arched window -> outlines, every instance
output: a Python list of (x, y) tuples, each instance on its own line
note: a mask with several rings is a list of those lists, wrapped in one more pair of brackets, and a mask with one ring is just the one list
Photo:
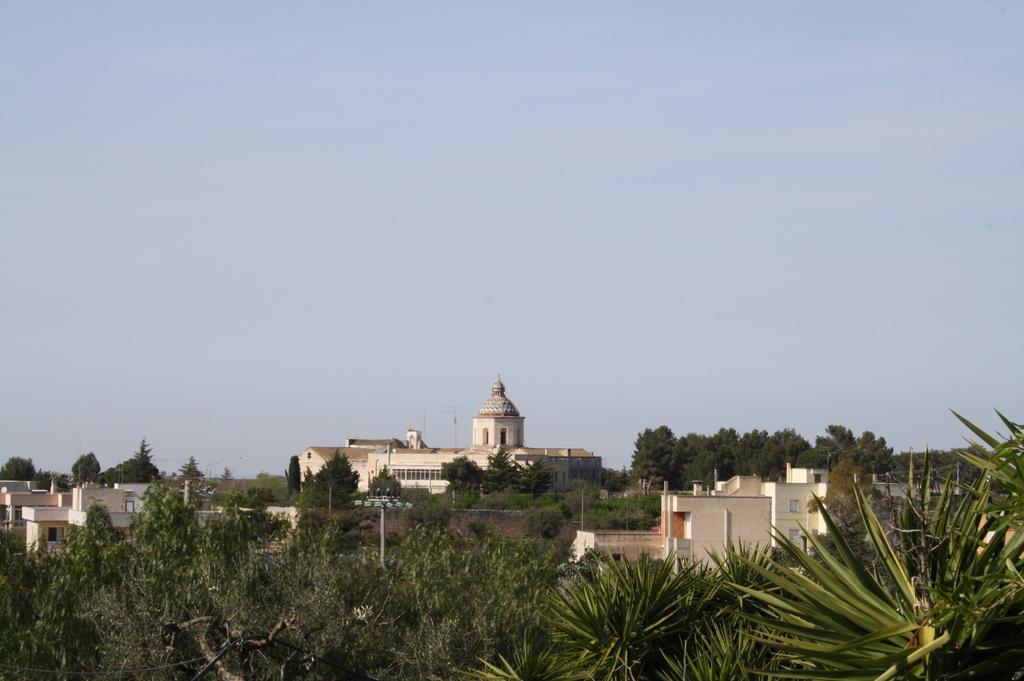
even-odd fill
[(482, 435), (482, 443), (485, 445), (489, 444), (489, 429), (484, 427)]
[(502, 445), (506, 445), (507, 443), (507, 430), (506, 428), (502, 428), (500, 432), (500, 444)]

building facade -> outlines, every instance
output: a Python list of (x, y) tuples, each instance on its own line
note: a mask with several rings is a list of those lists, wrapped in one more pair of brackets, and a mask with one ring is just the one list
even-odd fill
[(31, 481), (0, 481), (0, 524), (2, 528), (20, 535), (24, 535), (26, 531), (26, 510), (33, 508), (52, 508), (69, 505), (71, 501), (71, 492), (58, 491), (52, 484), (50, 490), (40, 489), (32, 489)]
[(446, 491), (448, 483), (441, 476), (442, 465), (464, 456), (486, 470), (488, 459), (503, 447), (517, 464), (525, 464), (540, 461), (551, 473), (551, 490), (558, 491), (572, 489), (582, 483), (598, 486), (601, 481), (601, 458), (583, 448), (525, 447), (525, 419), (506, 394), (506, 388), (500, 377), (491, 388), (491, 393), (472, 420), (472, 446), (465, 448), (433, 448), (424, 443), (421, 431), (409, 429), (404, 438), (367, 439), (349, 438), (343, 445), (308, 447), (298, 454), (302, 480), (317, 473), (333, 456), (345, 456), (359, 476), (359, 491), (368, 491), (369, 483), (386, 468), (407, 488), (420, 488), (435, 492)]
[(704, 492), (698, 484), (690, 494), (669, 493), (667, 489), (662, 494), (660, 523), (654, 530), (642, 532), (610, 531), (578, 531), (573, 550), (577, 558), (590, 548), (618, 558), (634, 559), (641, 555), (691, 562), (707, 561), (712, 554), (722, 554), (729, 546), (776, 547), (779, 534), (808, 551), (807, 534), (824, 534), (828, 529), (813, 503), (815, 495), (823, 500), (827, 493), (828, 473), (826, 469), (794, 469), (787, 463), (785, 480), (765, 481), (758, 476), (736, 476), (717, 484), (714, 491)]
[(63, 544), (69, 527), (85, 525), (88, 510), (92, 505), (101, 504), (107, 509), (113, 526), (127, 532), (133, 515), (142, 508), (142, 497), (147, 485), (137, 484), (109, 488), (83, 484), (66, 493), (60, 493), (60, 503), (55, 506), (33, 506), (24, 508), (26, 549), (31, 550), (36, 549), (57, 550)]

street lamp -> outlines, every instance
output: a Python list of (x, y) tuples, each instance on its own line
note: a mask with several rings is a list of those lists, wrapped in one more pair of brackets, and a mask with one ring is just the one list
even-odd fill
[(385, 509), (390, 508), (407, 509), (413, 506), (410, 502), (404, 502), (399, 498), (393, 494), (392, 490), (381, 490), (376, 490), (364, 500), (357, 500), (353, 503), (358, 506), (371, 507), (380, 507), (380, 564), (383, 569), (385, 566)]

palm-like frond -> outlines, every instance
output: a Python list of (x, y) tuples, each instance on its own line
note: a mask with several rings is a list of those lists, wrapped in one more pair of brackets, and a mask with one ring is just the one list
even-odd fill
[(983, 470), (999, 490), (1001, 497), (992, 505), (994, 511), (1003, 515), (1003, 523), (1018, 522), (1024, 517), (1024, 429), (1019, 425), (1012, 422), (1001, 413), (996, 412), (1010, 433), (1007, 439), (1002, 441), (989, 434), (959, 414), (954, 411), (954, 415), (979, 438), (982, 442), (969, 441), (970, 448), (960, 452), (960, 456), (965, 460)]
[(608, 679), (624, 679), (641, 678), (663, 664), (660, 651), (680, 648), (696, 622), (703, 618), (718, 589), (705, 578), (703, 567), (687, 566), (674, 575), (671, 562), (658, 562), (643, 558), (633, 563), (608, 563), (595, 581), (578, 585), (573, 589), (556, 597), (550, 615), (550, 622), (560, 645), (575, 655), (580, 664), (590, 670), (591, 678)]
[(508, 659), (500, 655), (497, 665), (482, 660), (483, 669), (467, 672), (466, 677), (482, 681), (572, 681), (582, 678), (579, 669), (564, 657), (557, 655), (549, 648), (542, 648), (528, 641)]
[(681, 651), (671, 651), (672, 655), (666, 655), (667, 668), (659, 673), (658, 678), (662, 681), (747, 681), (771, 679), (767, 671), (775, 666), (768, 649), (753, 638), (749, 626), (710, 622), (688, 642)]
[(1016, 536), (1003, 525), (997, 527), (988, 515), (988, 483), (980, 482), (969, 495), (957, 496), (949, 483), (937, 497), (932, 494), (927, 458), (918, 491), (909, 490), (896, 528), (894, 544), (862, 493), (857, 491), (858, 509), (871, 546), (879, 557), (879, 574), (872, 573), (857, 559), (821, 502), (817, 503), (834, 541), (835, 553), (828, 551), (817, 537), (809, 536), (817, 557), (809, 556), (781, 535), (779, 544), (797, 562), (799, 570), (787, 570), (779, 565), (750, 567), (776, 586), (778, 595), (740, 584), (734, 586), (769, 605), (770, 615), (749, 617), (763, 628), (759, 637), (786, 658), (791, 669), (776, 675), (810, 679), (965, 678), (971, 674), (1020, 669), (1023, 631), (1018, 621), (1024, 607), (1020, 589), (1008, 584), (1008, 574), (1020, 571), (1024, 534)]

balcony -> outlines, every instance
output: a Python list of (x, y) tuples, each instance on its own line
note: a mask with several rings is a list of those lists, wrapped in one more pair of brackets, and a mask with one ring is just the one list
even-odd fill
[(25, 520), (30, 520), (36, 522), (67, 522), (71, 510), (66, 507), (35, 507), (27, 506), (23, 508), (23, 516)]

